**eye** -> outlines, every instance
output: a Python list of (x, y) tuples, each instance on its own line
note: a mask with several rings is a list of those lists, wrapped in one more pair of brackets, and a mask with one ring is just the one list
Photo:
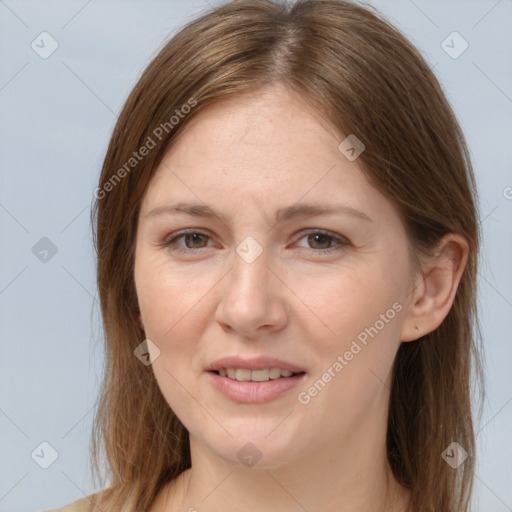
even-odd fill
[[(174, 251), (185, 253), (192, 251), (198, 252), (206, 246), (202, 244), (210, 238), (208, 235), (197, 231), (191, 230), (190, 231), (182, 232), (171, 236), (165, 239), (161, 245), (169, 248)], [(184, 239), (185, 243), (185, 247), (176, 243), (179, 239)]]
[[(210, 236), (204, 233), (194, 230), (190, 230), (173, 234), (166, 238), (161, 245), (179, 253), (201, 252), (202, 250), (207, 248), (207, 244)], [(299, 240), (306, 238), (309, 245), (313, 247), (309, 247), (313, 252), (322, 253), (338, 251), (351, 244), (345, 237), (321, 230), (316, 229), (305, 233)], [(185, 247), (177, 242), (182, 239), (184, 239)], [(320, 247), (314, 247), (317, 243)]]
[[(327, 231), (319, 230), (312, 230), (304, 234), (299, 240), (306, 238), (307, 243), (310, 245), (310, 248), (315, 249), (315, 252), (327, 252), (338, 251), (351, 244), (345, 237), (336, 235)], [(336, 242), (334, 246), (331, 245), (332, 242)]]

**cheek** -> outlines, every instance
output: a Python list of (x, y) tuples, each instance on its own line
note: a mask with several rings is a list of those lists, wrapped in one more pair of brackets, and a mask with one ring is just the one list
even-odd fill
[(186, 272), (174, 270), (168, 263), (155, 262), (153, 268), (149, 265), (143, 267), (141, 258), (141, 265), (136, 271), (137, 292), (140, 310), (144, 320), (146, 337), (156, 344), (160, 352), (152, 367), (159, 386), (170, 406), (177, 411), (182, 411), (190, 397), (179, 384), (189, 383), (186, 387), (191, 388), (190, 384), (201, 373), (203, 348), (201, 344), (209, 324), (214, 315), (213, 305), (209, 299), (209, 293), (214, 293), (215, 284), (219, 281), (211, 273), (203, 272), (200, 279), (197, 278), (198, 270)]
[(172, 270), (169, 266), (158, 262), (145, 261), (143, 255), (135, 265), (135, 279), (139, 306), (147, 328), (146, 332), (152, 334), (157, 339), (163, 339), (167, 337), (183, 323), (190, 323), (192, 317), (197, 316), (197, 307), (205, 293), (206, 280), (191, 279), (187, 273)]
[[(314, 315), (317, 333), (322, 325), (325, 339), (344, 340), (355, 337), (362, 331), (379, 320), (380, 316), (390, 309), (395, 301), (400, 301), (402, 294), (402, 285), (397, 285), (392, 276), (383, 274), (381, 270), (367, 267), (358, 271), (341, 271), (315, 281), (305, 281), (302, 286), (296, 289), (296, 294)], [(389, 315), (395, 317), (395, 311), (391, 311)]]
[(152, 367), (155, 377), (164, 397), (171, 408), (179, 413), (180, 417), (187, 418), (187, 409), (190, 409), (190, 394), (185, 390), (192, 387), (188, 384), (192, 378), (190, 367), (197, 353), (200, 333), (203, 328), (200, 322), (204, 321), (204, 312), (200, 314), (202, 304), (201, 299), (204, 294), (202, 282), (193, 281), (182, 273), (169, 270), (169, 266), (161, 263), (144, 261), (143, 254), (135, 268), (135, 277), (138, 300), (141, 313), (144, 320), (146, 337), (156, 344), (159, 350), (159, 356), (154, 360)]
[[(304, 399), (322, 394), (314, 407), (328, 407), (334, 403), (362, 411), (382, 389), (391, 369), (400, 341), (404, 291), (406, 283), (405, 276), (398, 280), (393, 272), (385, 273), (385, 264), (372, 267), (368, 266), (363, 271), (346, 273), (321, 282), (322, 286), (309, 288), (305, 301), (318, 316), (316, 327), (307, 334), (315, 343), (313, 349), (318, 362), (309, 384), (313, 386)], [(329, 389), (323, 393), (324, 386)]]
[(308, 336), (315, 341), (311, 346), (317, 363), (301, 398), (301, 404), (311, 400), (313, 406), (321, 415), (324, 410), (333, 411), (332, 406), (336, 404), (335, 411), (352, 411), (353, 417), (364, 413), (373, 401), (383, 390), (394, 360), (400, 341), (403, 305), (401, 286), (397, 286), (394, 280), (368, 271), (359, 276), (336, 281), (308, 294), (308, 304), (315, 304), (321, 321), (315, 323), (318, 327), (309, 331)]

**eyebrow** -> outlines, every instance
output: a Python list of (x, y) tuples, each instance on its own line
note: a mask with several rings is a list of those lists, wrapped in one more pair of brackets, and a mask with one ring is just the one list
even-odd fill
[[(346, 205), (339, 204), (333, 205), (329, 205), (312, 203), (306, 204), (298, 204), (276, 210), (275, 219), (276, 223), (298, 217), (306, 217), (329, 214), (335, 214), (339, 213), (353, 216), (366, 221), (372, 222), (371, 218), (363, 212)], [(175, 214), (182, 213), (196, 217), (209, 218), (216, 217), (224, 221), (223, 216), (207, 205), (191, 203), (176, 203), (154, 208), (148, 213), (146, 217), (150, 217), (162, 214)]]

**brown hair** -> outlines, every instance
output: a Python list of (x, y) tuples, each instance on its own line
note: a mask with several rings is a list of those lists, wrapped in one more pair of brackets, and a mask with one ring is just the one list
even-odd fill
[[(355, 134), (367, 146), (358, 161), (368, 179), (393, 203), (401, 215), (416, 257), (428, 253), (445, 233), (460, 233), (469, 243), (469, 256), (452, 308), (440, 326), (417, 341), (400, 344), (394, 365), (387, 434), (387, 458), (397, 480), (411, 490), (410, 512), (466, 512), (469, 506), (476, 460), (471, 398), (473, 372), (482, 386), (482, 368), (477, 344), (480, 334), (476, 313), (476, 277), (480, 237), (474, 176), (464, 137), (438, 81), (417, 50), (390, 24), (369, 8), (340, 0), (300, 0), (290, 5), (270, 0), (237, 0), (213, 9), (188, 24), (173, 37), (147, 67), (126, 102), (114, 130), (103, 165), (93, 213), (97, 259), (97, 280), (105, 331), (106, 369), (92, 437), (93, 471), (100, 476), (100, 457), (105, 455), (110, 487), (102, 493), (101, 510), (147, 511), (162, 486), (191, 466), (187, 431), (164, 400), (150, 366), (143, 365), (132, 353), (145, 337), (137, 320), (138, 306), (134, 283), (134, 250), (139, 208), (149, 182), (165, 152), (190, 120), (212, 102), (279, 83), (300, 94), (323, 113), (341, 135)], [(470, 454), (467, 460), (454, 471), (440, 455), (455, 440)]]

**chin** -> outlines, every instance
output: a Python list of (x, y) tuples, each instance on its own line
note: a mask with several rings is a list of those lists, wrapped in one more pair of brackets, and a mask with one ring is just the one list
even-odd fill
[[(272, 439), (273, 435), (269, 436), (268, 433), (257, 435), (248, 435), (247, 432), (243, 436), (226, 439), (209, 447), (213, 453), (230, 465), (240, 468), (255, 469), (276, 469), (292, 463), (298, 458), (303, 450), (302, 444), (289, 438), (287, 441), (280, 439)], [(208, 437), (211, 444), (212, 438)]]

